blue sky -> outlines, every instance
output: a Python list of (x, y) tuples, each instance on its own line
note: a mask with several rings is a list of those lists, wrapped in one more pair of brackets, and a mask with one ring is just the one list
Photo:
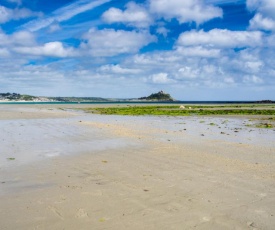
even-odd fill
[(61, 0), (57, 1), (39, 0), (0, 0), (0, 92), (9, 92), (45, 96), (94, 96), (114, 98), (131, 98), (144, 96), (163, 89), (179, 100), (250, 100), (275, 99), (275, 0), (140, 0), (136, 1), (116, 0)]

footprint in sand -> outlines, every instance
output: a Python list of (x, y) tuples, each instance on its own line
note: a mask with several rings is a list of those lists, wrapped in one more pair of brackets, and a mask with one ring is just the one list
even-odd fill
[(75, 216), (77, 217), (75, 218), (85, 218), (89, 216), (87, 212), (85, 210), (80, 208), (79, 210), (78, 208), (78, 210)]

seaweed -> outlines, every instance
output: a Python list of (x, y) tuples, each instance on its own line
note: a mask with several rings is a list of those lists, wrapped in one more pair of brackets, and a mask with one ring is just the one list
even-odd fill
[(10, 161), (14, 160), (16, 159), (12, 157), (6, 159)]
[[(186, 116), (199, 115), (197, 116), (206, 115), (262, 115), (275, 116), (275, 110), (269, 108), (267, 109), (266, 107), (262, 108), (253, 109), (245, 107), (232, 108), (232, 106), (216, 106), (213, 108), (208, 106), (202, 107), (204, 106), (192, 106), (192, 109), (180, 109), (179, 106), (134, 106), (130, 107), (114, 107), (102, 108), (84, 109), (88, 112), (109, 115), (130, 115), (134, 116), (147, 115), (151, 115), (182, 116)], [(270, 120), (274, 120), (273, 116)]]

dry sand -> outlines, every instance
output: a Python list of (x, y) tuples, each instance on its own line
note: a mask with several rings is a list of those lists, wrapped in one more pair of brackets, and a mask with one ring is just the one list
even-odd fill
[(136, 117), (102, 116), (71, 110), (72, 105), (55, 105), (0, 105), (1, 150), (0, 157), (0, 229), (146, 229), (275, 229), (275, 131), (271, 129), (260, 129), (245, 127), (249, 122), (247, 118), (191, 117)]

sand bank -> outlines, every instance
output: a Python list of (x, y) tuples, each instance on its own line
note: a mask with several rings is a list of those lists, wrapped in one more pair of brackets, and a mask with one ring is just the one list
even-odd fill
[(73, 105), (62, 106), (12, 106), (0, 105), (0, 112), (1, 141), (0, 190), (0, 229), (215, 229), (273, 229), (275, 225), (275, 145), (274, 141), (275, 131), (271, 129), (258, 129), (245, 126), (250, 121), (246, 118), (176, 117), (127, 117), (94, 115), (68, 109)]

